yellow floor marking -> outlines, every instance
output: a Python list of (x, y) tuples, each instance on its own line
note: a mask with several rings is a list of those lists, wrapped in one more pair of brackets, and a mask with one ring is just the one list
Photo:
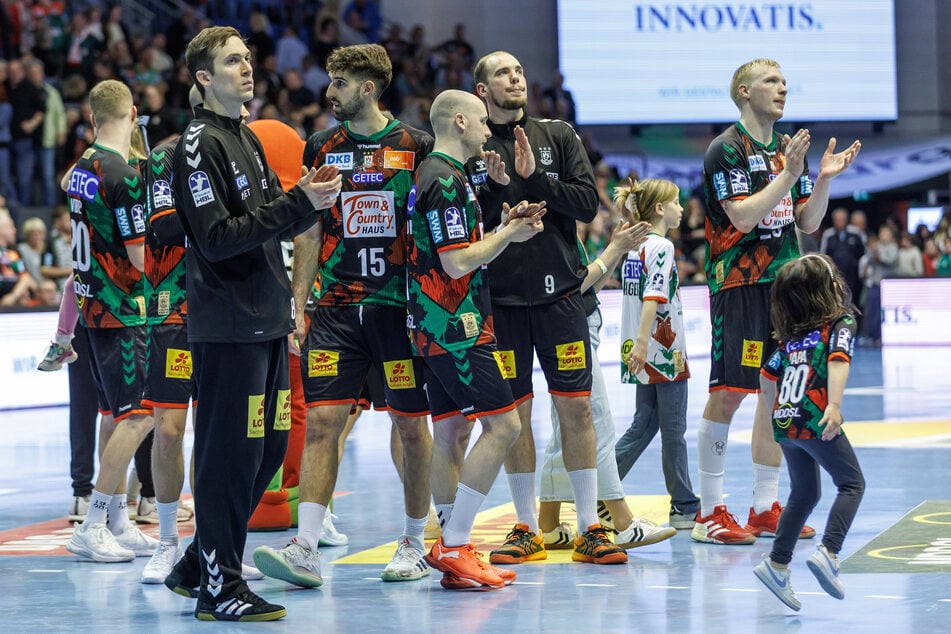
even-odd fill
[[(844, 429), (852, 444), (857, 447), (896, 446), (926, 446), (937, 442), (951, 442), (951, 420), (921, 421), (909, 421), (893, 420), (888, 422), (878, 421), (845, 422)], [(742, 442), (751, 442), (751, 429), (731, 435), (731, 440)]]
[[(509, 503), (484, 510), (478, 514), (472, 534), (472, 539), (478, 550), (486, 554), (504, 541), (506, 535), (517, 520), (513, 503)], [(660, 524), (667, 524), (670, 500), (668, 495), (641, 495), (639, 496), (626, 496), (626, 500), (634, 515), (646, 518)], [(333, 564), (372, 564), (387, 565), (396, 549), (396, 540), (334, 560)], [(549, 550), (547, 560), (532, 563), (570, 563), (571, 549), (564, 550)], [(576, 523), (576, 516), (573, 503), (562, 503), (561, 521), (575, 527)]]

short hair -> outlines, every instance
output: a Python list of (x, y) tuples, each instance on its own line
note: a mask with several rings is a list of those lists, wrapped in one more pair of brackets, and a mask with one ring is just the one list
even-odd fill
[(739, 89), (740, 85), (747, 85), (751, 77), (753, 68), (759, 65), (761, 65), (777, 69), (781, 68), (779, 63), (774, 60), (767, 58), (760, 58), (748, 62), (742, 65), (734, 72), (730, 87), (730, 96), (739, 109), (742, 103), (739, 94)]
[(89, 93), (89, 103), (93, 114), (98, 123), (117, 120), (129, 116), (133, 101), (132, 95), (127, 85), (117, 80), (103, 80), (95, 85)]
[(630, 177), (625, 181), (614, 186), (614, 201), (616, 206), (628, 211), (634, 221), (650, 221), (655, 205), (670, 202), (678, 196), (679, 189), (677, 185), (668, 180), (660, 179), (646, 179), (638, 181)]
[(474, 85), (481, 83), (485, 84), (488, 80), (488, 60), (492, 57), (500, 54), (507, 53), (507, 51), (498, 50), (487, 54), (480, 58), (473, 69), (473, 75)]
[(451, 89), (443, 91), (436, 96), (430, 108), (430, 122), (437, 137), (448, 132), (454, 118), (457, 113), (469, 114), (468, 108), (474, 108), (476, 104), (482, 103), (479, 99), (470, 93), (458, 90)]
[(244, 41), (240, 33), (233, 27), (222, 26), (206, 27), (196, 35), (188, 44), (185, 53), (186, 65), (194, 83), (204, 98), (205, 88), (197, 81), (197, 71), (204, 70), (213, 73), (214, 69), (213, 65), (215, 55), (220, 48), (224, 47), (228, 40), (234, 36)]
[(362, 81), (369, 80), (374, 82), (376, 90), (374, 96), (378, 97), (388, 86), (392, 79), (392, 64), (385, 48), (377, 44), (360, 44), (335, 49), (327, 59), (326, 68), (328, 74), (346, 73), (351, 74)]
[(46, 225), (42, 219), (38, 217), (31, 217), (25, 220), (21, 228), (21, 233), (25, 236), (33, 231), (40, 231), (45, 234), (47, 231)]

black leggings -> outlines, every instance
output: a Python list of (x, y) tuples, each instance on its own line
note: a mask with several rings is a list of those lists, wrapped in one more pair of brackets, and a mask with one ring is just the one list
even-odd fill
[(821, 497), (820, 467), (830, 474), (838, 491), (829, 513), (822, 541), (830, 553), (836, 554), (840, 551), (846, 534), (855, 516), (865, 488), (864, 477), (852, 447), (845, 435), (839, 435), (832, 442), (819, 439), (787, 439), (779, 442), (786, 461), (791, 483), (790, 497), (781, 515), (770, 558), (777, 564), (789, 564), (800, 533), (807, 519)]

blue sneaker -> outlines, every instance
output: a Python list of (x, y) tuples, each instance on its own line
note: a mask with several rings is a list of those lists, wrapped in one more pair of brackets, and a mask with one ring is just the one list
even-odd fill
[(790, 572), (788, 569), (784, 570), (776, 570), (770, 563), (767, 557), (755, 567), (753, 572), (760, 581), (781, 601), (787, 606), (795, 611), (799, 611), (801, 607), (801, 603), (796, 596), (790, 582)]
[(824, 545), (820, 544), (813, 555), (811, 555), (807, 561), (807, 566), (817, 579), (824, 591), (833, 597), (840, 600), (844, 599), (845, 594), (843, 586), (839, 579), (839, 563), (836, 556), (828, 552)]

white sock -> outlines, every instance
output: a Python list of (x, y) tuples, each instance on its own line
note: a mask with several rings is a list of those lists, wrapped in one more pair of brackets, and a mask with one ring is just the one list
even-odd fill
[(163, 541), (178, 542), (179, 538), (177, 527), (177, 523), (178, 501), (166, 503), (156, 501), (156, 509), (159, 520), (160, 534), (159, 538)]
[(753, 507), (755, 513), (761, 513), (771, 509), (774, 502), (778, 500), (779, 479), (780, 467), (776, 467), (753, 463), (753, 470), (754, 475), (753, 488)]
[(105, 523), (107, 518), (110, 502), (113, 496), (107, 495), (93, 489), (93, 491), (90, 498), (88, 512), (82, 524)]
[(535, 534), (539, 534), (538, 520), (535, 493), (535, 472), (529, 473), (517, 473), (507, 474), (507, 479), (515, 508), (518, 521), (527, 525), (529, 530)]
[(458, 547), (469, 543), (472, 528), (476, 515), (486, 496), (462, 483), (458, 483), (451, 518), (443, 528), (442, 540), (444, 545), (448, 547)]
[(63, 348), (69, 348), (74, 335), (70, 333), (59, 333), (57, 332), (54, 337), (55, 343), (59, 345)]
[(444, 530), (451, 516), (453, 509), (453, 504), (435, 504), (438, 519), (440, 527)]
[(312, 550), (317, 550), (323, 522), (328, 511), (327, 507), (318, 503), (306, 502), (300, 502), (298, 508), (298, 531), (297, 538)]
[(723, 485), (725, 461), (729, 428), (729, 424), (715, 422), (704, 418), (701, 422), (698, 434), (698, 460), (701, 506), (701, 516), (706, 517), (711, 514), (716, 506), (723, 504)]
[(428, 512), (427, 515), (418, 519), (405, 515), (404, 520), (404, 529), (403, 534), (417, 540), (420, 544), (424, 544), (424, 536), (425, 528), (428, 518)]
[(597, 468), (567, 471), (575, 501), (579, 535), (587, 531), (592, 524), (599, 524), (600, 520), (597, 514)]
[(109, 503), (107, 528), (116, 536), (123, 533), (129, 525), (128, 508), (126, 496), (122, 495), (113, 495)]

